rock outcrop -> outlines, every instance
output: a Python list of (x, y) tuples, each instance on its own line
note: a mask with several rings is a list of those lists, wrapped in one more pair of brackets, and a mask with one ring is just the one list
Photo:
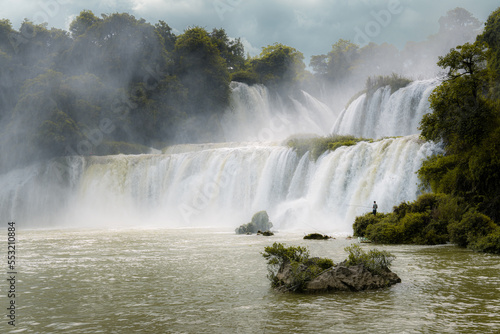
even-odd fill
[(387, 287), (395, 284), (401, 282), (401, 279), (394, 273), (390, 269), (386, 268), (377, 272), (372, 272), (362, 264), (351, 266), (346, 266), (342, 263), (328, 269), (324, 271), (311, 280), (298, 286), (296, 282), (296, 277), (301, 277), (309, 268), (306, 264), (302, 264), (294, 270), (289, 263), (285, 263), (277, 273), (275, 285), (279, 291), (295, 291), (309, 293), (336, 291), (360, 291)]
[(247, 234), (258, 233), (259, 231), (263, 232), (270, 231), (273, 225), (269, 220), (269, 217), (266, 211), (260, 211), (253, 215), (251, 222), (240, 226), (234, 231), (238, 234)]

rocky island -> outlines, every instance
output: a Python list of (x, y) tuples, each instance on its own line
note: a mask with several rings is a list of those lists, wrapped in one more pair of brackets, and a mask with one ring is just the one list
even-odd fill
[(401, 282), (400, 278), (393, 272), (389, 268), (395, 257), (390, 253), (373, 249), (366, 253), (360, 246), (355, 244), (345, 249), (349, 254), (348, 258), (344, 261), (335, 265), (332, 260), (325, 258), (309, 257), (309, 251), (303, 247), (287, 247), (279, 243), (274, 243), (271, 247), (266, 247), (263, 255), (268, 261), (269, 278), (273, 287), (278, 291), (310, 293), (344, 291), (359, 291), (384, 288)]

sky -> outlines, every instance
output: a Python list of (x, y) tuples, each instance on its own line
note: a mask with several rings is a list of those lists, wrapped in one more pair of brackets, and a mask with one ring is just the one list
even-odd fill
[(210, 30), (214, 28), (224, 28), (230, 37), (241, 38), (247, 52), (253, 56), (259, 54), (262, 47), (278, 42), (291, 46), (305, 54), (307, 64), (311, 55), (325, 54), (330, 51), (332, 45), (341, 38), (350, 40), (362, 46), (370, 42), (380, 43), (388, 42), (402, 49), (407, 41), (420, 41), (437, 32), (439, 27), (438, 20), (448, 11), (457, 7), (464, 7), (483, 23), (489, 14), (500, 6), (498, 0), (310, 0), (118, 0), (0, 0), (0, 17), (11, 21), (15, 29), (19, 29), (21, 22), (26, 18), (36, 23), (48, 22), (48, 26), (68, 30), (70, 22), (84, 9), (93, 11), (95, 15), (126, 12), (154, 24), (161, 20), (165, 21), (178, 35), (191, 26), (200, 26)]

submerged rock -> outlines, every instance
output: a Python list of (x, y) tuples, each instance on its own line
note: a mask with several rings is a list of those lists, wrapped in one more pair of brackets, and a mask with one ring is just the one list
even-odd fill
[(328, 269), (324, 271), (313, 279), (299, 286), (295, 282), (296, 277), (299, 277), (309, 269), (308, 265), (302, 264), (297, 268), (293, 268), (289, 262), (283, 264), (276, 276), (275, 287), (281, 291), (293, 291), (311, 293), (341, 291), (359, 291), (384, 288), (395, 284), (401, 282), (401, 278), (389, 269), (385, 268), (377, 272), (371, 271), (362, 264), (351, 266), (346, 266), (342, 263)]
[(260, 211), (253, 215), (251, 222), (240, 226), (234, 231), (238, 234), (249, 234), (256, 233), (259, 231), (270, 231), (273, 225), (269, 220), (269, 217), (266, 211)]
[(332, 238), (331, 236), (319, 234), (320, 233), (312, 233), (303, 237), (303, 239), (310, 240), (327, 240)]

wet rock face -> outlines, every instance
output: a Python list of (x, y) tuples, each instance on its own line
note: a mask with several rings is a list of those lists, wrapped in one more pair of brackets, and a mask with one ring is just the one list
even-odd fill
[(252, 218), (251, 222), (240, 226), (234, 231), (238, 234), (248, 234), (257, 233), (260, 231), (265, 232), (270, 231), (273, 225), (269, 220), (269, 217), (266, 211), (260, 211), (255, 214)]
[(401, 279), (394, 273), (387, 268), (375, 273), (369, 270), (362, 264), (347, 267), (341, 264), (326, 270), (313, 279), (309, 281), (302, 286), (297, 286), (295, 282), (300, 273), (308, 270), (308, 266), (301, 264), (295, 271), (289, 263), (285, 263), (280, 269), (276, 276), (277, 280), (277, 288), (282, 291), (293, 291), (311, 293), (337, 291), (359, 291), (384, 288), (395, 284), (401, 282)]
[(306, 284), (305, 291), (311, 292), (334, 291), (360, 291), (364, 290), (384, 288), (395, 284), (401, 282), (401, 279), (394, 273), (388, 269), (385, 270), (379, 273), (374, 273), (369, 270), (363, 265), (359, 265), (348, 267), (339, 265), (328, 270)]

